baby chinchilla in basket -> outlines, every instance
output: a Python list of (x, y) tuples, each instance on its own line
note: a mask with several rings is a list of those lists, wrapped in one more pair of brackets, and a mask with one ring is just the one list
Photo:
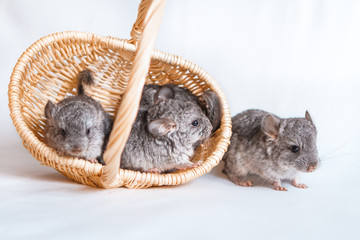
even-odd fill
[[(213, 128), (212, 124), (202, 108), (200, 106), (196, 97), (186, 90), (171, 84), (162, 86), (152, 85), (146, 85), (144, 88), (139, 111), (127, 143), (122, 154), (121, 161), (121, 168), (149, 172), (159, 173), (176, 170), (183, 170), (194, 167), (199, 164), (190, 162), (197, 146), (210, 137)], [(212, 96), (210, 101), (220, 101)], [(220, 121), (221, 116), (217, 116), (215, 122)], [(220, 114), (220, 109), (215, 110)], [(209, 111), (213, 111), (212, 107)], [(221, 105), (219, 103), (216, 107)]]
[(231, 143), (227, 152), (224, 157), (225, 165), (223, 171), (231, 181), (240, 186), (252, 186), (252, 182), (246, 179), (248, 174), (255, 174), (273, 184), (275, 190), (287, 191), (281, 184), (281, 180), (287, 179), (292, 181), (293, 186), (300, 188), (307, 188), (307, 186), (298, 182), (297, 175), (300, 172), (312, 172), (317, 168), (319, 161), (316, 140), (317, 132), (312, 120), (307, 111), (304, 118), (292, 118), (284, 119), (260, 110), (248, 110), (239, 114), (232, 118), (232, 132)]
[(47, 145), (55, 149), (59, 155), (76, 157), (85, 159), (92, 162), (99, 162), (104, 164), (102, 157), (112, 126), (112, 121), (109, 115), (103, 108), (100, 103), (96, 101), (92, 98), (86, 95), (85, 90), (86, 85), (90, 86), (94, 84), (94, 80), (89, 70), (84, 70), (78, 74), (77, 78), (78, 86), (77, 91), (78, 95), (65, 98), (57, 104), (55, 104), (49, 100), (45, 108), (46, 125), (45, 126), (45, 140)]
[(210, 90), (206, 90), (202, 95), (203, 101), (199, 101), (199, 99), (187, 89), (179, 87), (178, 85), (172, 84), (166, 84), (161, 86), (153, 84), (148, 84), (144, 86), (139, 111), (147, 111), (150, 107), (154, 105), (154, 99), (165, 100), (164, 96), (159, 96), (160, 90), (162, 87), (162, 95), (164, 95), (164, 91), (168, 91), (168, 95), (173, 99), (183, 101), (188, 101), (198, 105), (201, 107), (205, 114), (209, 119), (213, 127), (212, 131), (215, 132), (220, 126), (221, 119), (222, 115), (220, 101), (218, 95), (214, 91)]

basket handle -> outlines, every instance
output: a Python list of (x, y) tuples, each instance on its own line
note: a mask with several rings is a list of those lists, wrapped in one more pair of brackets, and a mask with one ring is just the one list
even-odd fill
[(140, 41), (141, 36), (144, 29), (145, 22), (145, 18), (148, 17), (149, 9), (153, 0), (142, 0), (138, 8), (138, 13), (137, 18), (134, 24), (130, 33), (131, 38), (128, 42), (137, 46), (139, 41)]
[(124, 94), (114, 121), (113, 127), (104, 156), (104, 160), (106, 164), (103, 168), (102, 175), (102, 182), (105, 188), (111, 188), (118, 187), (122, 185), (117, 179), (120, 166), (120, 162), (121, 154), (125, 146), (138, 112), (143, 87), (145, 83), (145, 79), (149, 68), (151, 57), (165, 4), (165, 0), (142, 0), (139, 6), (137, 19), (131, 32), (132, 39), (130, 40), (134, 45), (138, 45), (135, 54), (127, 88)]

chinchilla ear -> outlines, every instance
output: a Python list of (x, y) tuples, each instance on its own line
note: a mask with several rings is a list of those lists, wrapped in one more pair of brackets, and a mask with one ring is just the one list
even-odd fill
[(305, 116), (305, 118), (311, 122), (312, 123), (313, 123), (312, 119), (308, 111), (306, 111)]
[(173, 89), (167, 86), (162, 86), (156, 93), (154, 96), (154, 102), (157, 103), (161, 101), (169, 99), (173, 99), (174, 97), (174, 93)]
[(148, 129), (151, 134), (155, 136), (163, 136), (176, 128), (176, 124), (174, 120), (170, 118), (162, 118), (155, 120), (151, 121), (148, 125)]
[(270, 137), (274, 140), (276, 140), (278, 136), (280, 125), (280, 119), (270, 114), (268, 114), (263, 118), (261, 123), (261, 127), (264, 133)]
[(49, 100), (46, 105), (45, 108), (45, 116), (47, 119), (52, 118), (53, 118), (53, 116), (55, 109), (56, 106), (55, 105), (52, 101)]

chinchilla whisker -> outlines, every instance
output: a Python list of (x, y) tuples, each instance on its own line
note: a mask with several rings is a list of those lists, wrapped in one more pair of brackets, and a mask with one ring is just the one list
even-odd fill
[(323, 153), (320, 157), (321, 158), (325, 157), (329, 155), (331, 155), (338, 152), (339, 151), (345, 148), (346, 145), (347, 147), (347, 143), (345, 143), (343, 144), (338, 146), (332, 149), (330, 149)]
[[(330, 154), (326, 156), (322, 156), (320, 157), (320, 161), (321, 163), (325, 162), (329, 163), (327, 162), (334, 162), (337, 160), (341, 161), (341, 160), (350, 156), (354, 154), (348, 153), (336, 153), (338, 154), (332, 153), (334, 154)], [(335, 161), (333, 161), (334, 159)]]
[(337, 154), (339, 155), (334, 155), (320, 158), (321, 161), (325, 161), (339, 159), (339, 160), (347, 157), (351, 155), (352, 154)]
[(346, 158), (342, 158), (338, 157), (336, 158), (332, 158), (322, 159), (320, 163), (320, 166), (329, 164), (342, 164), (344, 163), (344, 159)]

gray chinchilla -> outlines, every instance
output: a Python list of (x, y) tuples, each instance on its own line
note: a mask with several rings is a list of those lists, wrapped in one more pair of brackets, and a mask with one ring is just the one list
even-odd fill
[(104, 164), (102, 157), (112, 126), (112, 121), (109, 115), (103, 108), (100, 103), (96, 101), (92, 98), (86, 95), (85, 90), (86, 86), (94, 85), (94, 81), (91, 72), (87, 69), (78, 74), (77, 78), (78, 86), (78, 95), (66, 98), (55, 105), (51, 100), (46, 104), (45, 111), (46, 122), (45, 129), (45, 139), (48, 146), (56, 149), (57, 153), (62, 156), (71, 156), (85, 159), (92, 162), (99, 162)]
[(297, 175), (300, 172), (312, 172), (317, 168), (319, 161), (316, 141), (317, 131), (309, 114), (306, 110), (305, 118), (292, 118), (284, 119), (260, 110), (248, 110), (239, 114), (232, 118), (232, 124), (233, 132), (228, 150), (224, 157), (225, 165), (223, 171), (231, 181), (240, 186), (252, 186), (252, 182), (246, 179), (247, 174), (255, 174), (273, 184), (275, 190), (287, 191), (281, 185), (281, 180), (291, 180), (294, 186), (300, 188), (307, 188), (307, 186), (298, 182)]
[[(148, 172), (161, 173), (174, 170), (182, 170), (193, 167), (197, 164), (190, 161), (195, 151), (195, 148), (205, 140), (210, 137), (212, 126), (209, 120), (205, 115), (199, 105), (194, 102), (174, 99), (176, 93), (170, 86), (164, 86), (152, 88), (148, 87), (146, 89), (157, 89), (149, 98), (150, 100), (146, 110), (139, 111), (128, 140), (121, 157), (121, 168)], [(143, 95), (142, 102), (147, 97)]]
[(145, 111), (155, 104), (154, 99), (161, 100), (156, 95), (159, 91), (161, 87), (166, 87), (172, 90), (170, 94), (172, 94), (171, 98), (177, 100), (184, 101), (188, 101), (197, 104), (201, 107), (212, 124), (213, 128), (213, 132), (217, 130), (220, 126), (220, 123), (222, 115), (221, 106), (220, 101), (218, 95), (214, 92), (210, 90), (205, 91), (202, 95), (204, 102), (198, 101), (200, 100), (187, 89), (182, 88), (174, 84), (166, 84), (162, 86), (157, 85), (153, 84), (149, 84), (144, 86), (144, 88), (140, 105), (139, 111)]

